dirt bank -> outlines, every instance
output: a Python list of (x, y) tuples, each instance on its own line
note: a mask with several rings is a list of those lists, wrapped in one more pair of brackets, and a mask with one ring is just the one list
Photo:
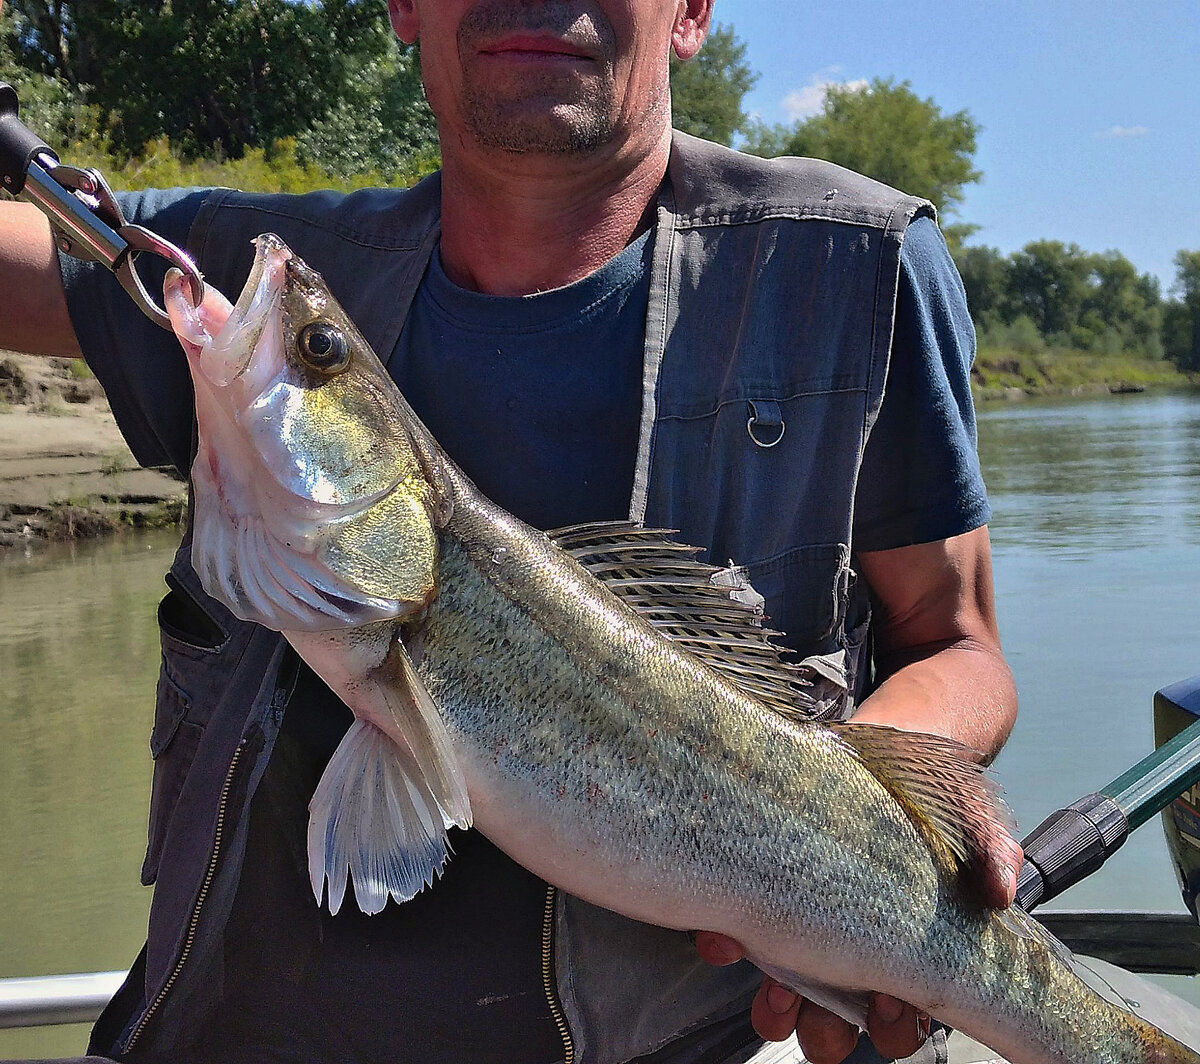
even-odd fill
[(186, 493), (185, 486), (166, 471), (140, 469), (120, 436), (100, 387), (81, 365), (69, 360), (32, 357), (0, 352), (0, 548), (49, 540), (109, 534), (124, 528), (178, 523)]

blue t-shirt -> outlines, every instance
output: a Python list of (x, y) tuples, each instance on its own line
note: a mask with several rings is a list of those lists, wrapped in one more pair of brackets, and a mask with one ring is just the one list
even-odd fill
[[(198, 1059), (306, 1059), (317, 1056), (396, 1061), (555, 1061), (562, 1049), (542, 988), (539, 942), (545, 886), (475, 833), (454, 833), (454, 857), (436, 889), (368, 918), (348, 903), (336, 918), (314, 906), (305, 879), (302, 852), (306, 797), (349, 722), (349, 711), (303, 667), (267, 774), (254, 801), (246, 860), (226, 939), (225, 1008), (207, 1029), (208, 1043), (195, 1049)], [(642, 388), (642, 347), (654, 234), (645, 233), (591, 276), (560, 289), (512, 299), (466, 291), (450, 282), (435, 254), (387, 366), (413, 407), (447, 451), (492, 500), (539, 528), (627, 516), (633, 480)], [(968, 376), (975, 343), (961, 284), (934, 223), (920, 218), (909, 227), (903, 246), (893, 351), (882, 410), (867, 445), (856, 502), (855, 546), (875, 550), (954, 536), (986, 522), (989, 513), (978, 466)], [(107, 389), (117, 418), (141, 459), (164, 461), (171, 450), (145, 426), (172, 419), (147, 418), (139, 406), (149, 393), (162, 411), (178, 409), (181, 432), (189, 431), (190, 409), (164, 332), (149, 351), (128, 343), (130, 324), (142, 325), (129, 298), (94, 266), (65, 261), (68, 303), (86, 356)], [(129, 217), (182, 245), (205, 193), (175, 190), (123, 197)], [(156, 388), (132, 388), (127, 381), (155, 374)]]
[(641, 348), (649, 290), (651, 239), (648, 231), (590, 276), (560, 289), (514, 298), (485, 295), (458, 287), (446, 276), (436, 252), (413, 302), (389, 370), (421, 419), (450, 456), (466, 470), (484, 495), (537, 528), (549, 529), (588, 520), (628, 517), (639, 425), (642, 382)]
[[(411, 403), (446, 449), (490, 498), (540, 528), (605, 517), (627, 517), (640, 403), (641, 351), (652, 235), (646, 234), (593, 275), (563, 289), (512, 299), (464, 291), (451, 283), (434, 257), (393, 358), (379, 351)], [(908, 227), (902, 247), (892, 354), (880, 416), (867, 442), (855, 502), (854, 549), (879, 550), (952, 537), (987, 523), (990, 513), (975, 450), (976, 432), (968, 379), (976, 343), (962, 285), (936, 224), (921, 216)], [(188, 444), (190, 417), (180, 412), (178, 440), (170, 447), (152, 427), (172, 418), (148, 418), (140, 405), (152, 401), (162, 410), (190, 409), (182, 357), (169, 337), (139, 315), (122, 289), (96, 264), (62, 258), (68, 305), (86, 358), (103, 384), (119, 424), (142, 464), (166, 464)], [(182, 246), (208, 191), (175, 189), (118, 194), (128, 217)], [(138, 262), (150, 291), (162, 290), (160, 260), (145, 256)]]

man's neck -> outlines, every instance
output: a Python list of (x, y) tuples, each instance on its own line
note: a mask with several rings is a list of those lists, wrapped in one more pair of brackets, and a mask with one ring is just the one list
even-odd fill
[(497, 154), (485, 160), (443, 149), (441, 256), (447, 275), (462, 287), (495, 295), (521, 295), (560, 287), (593, 273), (646, 228), (648, 211), (665, 174), (670, 145), (669, 128), (649, 150), (628, 158), (614, 152), (602, 160)]

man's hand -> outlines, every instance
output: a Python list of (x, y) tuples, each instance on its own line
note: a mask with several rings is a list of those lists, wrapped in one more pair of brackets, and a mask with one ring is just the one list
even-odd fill
[[(807, 1060), (815, 1064), (839, 1064), (853, 1051), (859, 1036), (857, 1028), (843, 1019), (796, 994), (769, 977), (765, 977), (752, 1005), (751, 1020), (755, 1031), (766, 1041), (784, 1041), (794, 1032)], [(900, 1059), (916, 1052), (928, 1036), (930, 1019), (912, 1007), (886, 995), (876, 994), (872, 998), (868, 1020), (868, 1032), (877, 1049), (885, 1056)], [(731, 938), (711, 932), (697, 932), (694, 940), (701, 957), (711, 964), (724, 965), (740, 960), (744, 955), (741, 946)]]
[[(1017, 694), (1002, 654), (994, 612), (989, 541), (986, 526), (951, 539), (858, 555), (858, 569), (873, 593), (876, 670), (882, 682), (854, 715), (854, 720), (946, 735), (976, 751), (986, 763), (999, 751), (1015, 720)], [(853, 1049), (859, 1033), (852, 1025), (767, 977), (753, 1003), (751, 1017), (756, 1031), (766, 1040), (781, 1041), (794, 1031), (806, 1056), (814, 1064), (839, 1064)], [(883, 994), (872, 995), (867, 1032), (882, 1055), (901, 1060), (917, 1051), (929, 1033), (929, 1018), (910, 1005)], [(1023, 857), (1018, 843), (1002, 830), (994, 837), (977, 840), (976, 852), (988, 855), (967, 868), (983, 904), (999, 909), (1012, 904)], [(740, 944), (721, 934), (698, 931), (695, 944), (703, 959), (717, 965), (732, 963), (745, 955)]]
[[(795, 993), (766, 976), (751, 1008), (751, 1021), (756, 1032), (767, 1041), (784, 1041), (794, 1032), (806, 1058), (813, 1064), (840, 1064), (853, 1050), (860, 1034), (854, 1025)], [(873, 994), (868, 1015), (868, 1035), (883, 1057), (900, 1060), (918, 1051), (930, 1032), (930, 1016), (886, 994)], [(1020, 846), (1006, 836), (989, 849), (997, 858), (978, 870), (978, 884), (982, 900), (993, 908), (1005, 908), (1013, 902), (1016, 879), (1022, 860)], [(743, 947), (731, 937), (703, 930), (695, 934), (695, 944), (702, 958), (712, 965), (731, 964), (745, 957)]]

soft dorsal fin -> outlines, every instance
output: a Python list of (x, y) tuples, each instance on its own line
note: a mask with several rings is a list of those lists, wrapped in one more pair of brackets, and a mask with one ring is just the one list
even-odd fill
[(674, 541), (671, 530), (645, 528), (627, 521), (585, 523), (548, 532), (551, 539), (667, 638), (671, 639), (747, 694), (774, 711), (794, 719), (817, 720), (819, 706), (810, 693), (811, 684), (800, 668), (781, 659), (781, 650), (769, 640), (778, 633), (764, 627), (763, 601), (736, 568), (721, 569), (695, 560), (701, 549)]
[(986, 863), (995, 859), (989, 845), (1001, 831), (1011, 835), (1015, 826), (1011, 812), (1001, 797), (999, 786), (973, 758), (971, 749), (947, 737), (921, 732), (906, 731), (883, 725), (849, 721), (828, 725), (855, 750), (867, 769), (887, 788), (927, 837), (942, 844), (956, 863)]

